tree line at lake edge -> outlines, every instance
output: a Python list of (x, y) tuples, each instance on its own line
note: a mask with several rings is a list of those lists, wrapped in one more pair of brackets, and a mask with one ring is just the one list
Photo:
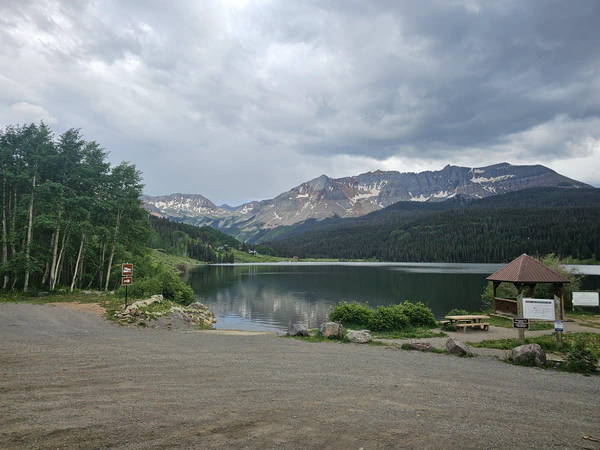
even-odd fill
[(142, 280), (161, 279), (159, 289), (188, 300), (193, 295), (167, 273), (168, 269), (152, 259), (150, 249), (158, 249), (166, 253), (209, 263), (230, 263), (236, 261), (236, 252), (257, 251), (264, 255), (392, 261), (504, 262), (522, 253), (572, 255), (579, 258), (592, 258), (600, 253), (600, 197), (595, 190), (534, 190), (513, 198), (507, 194), (497, 201), (502, 203), (499, 208), (480, 203), (424, 207), (396, 205), (356, 221), (337, 221), (335, 226), (293, 236), (269, 244), (249, 245), (210, 227), (198, 227), (151, 216), (143, 208), (140, 199), (143, 187), (141, 174), (132, 163), (125, 162), (113, 167), (107, 161), (107, 153), (98, 143), (85, 141), (77, 129), (69, 129), (56, 138), (48, 126), (42, 123), (6, 127), (0, 131), (0, 146), (2, 205), (2, 255), (0, 273), (3, 290), (54, 290), (58, 288), (112, 290), (120, 286), (120, 262), (135, 263), (135, 281), (140, 295), (157, 288), (157, 284)]

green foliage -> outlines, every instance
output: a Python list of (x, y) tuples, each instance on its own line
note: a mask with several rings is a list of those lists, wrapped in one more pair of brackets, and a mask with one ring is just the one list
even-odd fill
[(196, 260), (211, 263), (234, 263), (234, 249), (240, 248), (242, 244), (236, 239), (213, 228), (205, 226), (199, 227), (152, 216), (150, 216), (150, 223), (154, 232), (148, 245), (152, 248), (159, 249), (169, 254), (196, 259)]
[(445, 315), (450, 316), (470, 315), (471, 313), (468, 312), (468, 311), (460, 309), (452, 309)]
[(378, 331), (372, 332), (372, 337), (375, 339), (424, 339), (440, 337), (447, 337), (448, 335), (443, 332), (433, 332), (428, 328), (417, 328), (409, 327), (400, 331)]
[(0, 128), (0, 213), (5, 220), (1, 231), (2, 255), (0, 266), (4, 289), (40, 290), (52, 291), (66, 285), (70, 290), (83, 289), (112, 289), (120, 283), (120, 274), (116, 262), (125, 257), (140, 256), (147, 252), (146, 244), (150, 234), (147, 216), (139, 198), (143, 187), (140, 172), (130, 163), (124, 162), (113, 168), (107, 160), (107, 152), (95, 142), (85, 142), (78, 129), (70, 129), (55, 138), (50, 128), (42, 123)]
[(574, 341), (569, 352), (566, 357), (565, 362), (565, 368), (570, 371), (589, 374), (595, 372), (598, 361), (598, 354), (593, 351), (587, 344), (586, 340), (582, 336), (578, 336)]
[(409, 318), (404, 313), (404, 308), (400, 305), (393, 305), (386, 307), (382, 306), (378, 306), (369, 324), (369, 328), (374, 331), (387, 331), (402, 330), (408, 328), (410, 324)]
[(420, 302), (413, 304), (409, 302), (405, 302), (397, 305), (383, 306), (378, 306), (375, 311), (366, 304), (362, 304), (355, 302), (349, 303), (342, 301), (333, 307), (329, 315), (330, 321), (338, 321), (345, 325), (355, 326), (361, 328), (367, 328), (373, 331), (401, 331), (410, 328), (427, 327), (431, 328), (436, 326), (437, 322), (430, 309)]
[[(543, 265), (558, 273), (569, 280), (571, 283), (563, 285), (564, 292), (565, 308), (570, 309), (572, 305), (572, 293), (581, 290), (581, 284), (582, 276), (577, 274), (574, 270), (570, 270), (566, 268), (559, 257), (553, 253), (546, 255), (541, 261)], [(535, 298), (552, 298), (555, 293), (551, 284), (543, 283), (545, 284), (538, 284), (535, 289)]]
[(278, 255), (276, 251), (272, 247), (265, 245), (257, 245), (255, 249), (259, 254), (272, 256), (277, 257)]
[(302, 258), (376, 259), (382, 261), (423, 262), (507, 262), (524, 253), (532, 255), (553, 253), (582, 259), (600, 251), (600, 191), (593, 189), (533, 188), (466, 203), (455, 201), (415, 205), (410, 202), (400, 202), (385, 209), (357, 219), (330, 219), (318, 222), (310, 222), (294, 230), (294, 234), (284, 234), (269, 243), (282, 257), (296, 255)]
[(410, 325), (414, 327), (433, 327), (437, 326), (437, 322), (431, 310), (427, 307), (421, 302), (418, 302), (415, 304), (408, 302), (404, 302), (401, 306), (403, 309), (403, 313), (408, 317)]
[[(155, 263), (151, 261), (146, 261), (146, 266), (143, 267), (144, 275), (136, 276), (132, 285), (127, 288), (127, 293), (130, 298), (147, 298), (155, 294), (162, 294), (164, 298), (185, 305), (192, 303), (195, 299), (195, 295), (192, 288), (186, 284), (175, 274), (171, 268), (161, 263)], [(116, 295), (122, 298), (125, 296), (125, 288), (122, 287), (116, 291)]]
[[(530, 344), (537, 343), (545, 352), (560, 353), (565, 354), (570, 351), (575, 341), (579, 338), (583, 339), (588, 347), (596, 354), (600, 354), (600, 333), (584, 332), (579, 333), (563, 333), (563, 341), (564, 345), (562, 349), (558, 349), (555, 334), (548, 334), (532, 338), (526, 336), (525, 343)], [(498, 349), (509, 350), (520, 345), (520, 341), (516, 338), (511, 339), (491, 340), (486, 340), (479, 342), (469, 342), (468, 345), (475, 347), (491, 348)]]
[(369, 325), (375, 313), (375, 311), (366, 304), (363, 305), (354, 301), (350, 303), (343, 301), (335, 305), (332, 309), (329, 315), (329, 320), (331, 321), (340, 322), (346, 326), (352, 324), (365, 327)]

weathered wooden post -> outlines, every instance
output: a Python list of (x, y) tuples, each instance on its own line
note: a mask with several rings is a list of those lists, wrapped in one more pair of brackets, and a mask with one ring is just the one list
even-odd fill
[[(554, 284), (555, 290), (558, 290), (558, 296), (554, 294), (555, 306), (555, 315), (557, 319), (562, 321), (564, 328), (564, 289), (562, 284)], [(556, 331), (557, 348), (563, 348), (563, 340), (562, 331)]]
[[(515, 283), (515, 288), (516, 286), (518, 294), (517, 297), (517, 315), (519, 318), (523, 318), (523, 285)], [(525, 332), (523, 328), (519, 328), (518, 331), (520, 341), (521, 345), (525, 345)]]

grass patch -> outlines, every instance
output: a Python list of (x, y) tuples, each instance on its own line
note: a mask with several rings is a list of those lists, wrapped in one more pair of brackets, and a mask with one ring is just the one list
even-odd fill
[[(574, 342), (578, 339), (583, 339), (588, 347), (597, 355), (600, 355), (600, 333), (584, 332), (582, 333), (563, 333), (563, 348), (558, 349), (555, 334), (546, 335), (535, 337), (525, 337), (525, 344), (538, 344), (545, 352), (565, 355), (570, 352), (573, 347)], [(512, 339), (490, 340), (486, 340), (479, 342), (469, 342), (468, 345), (475, 347), (509, 350), (522, 344), (517, 337)]]
[(285, 258), (261, 254), (253, 255), (246, 252), (240, 251), (232, 248), (235, 263), (257, 263), (274, 262), (278, 262), (289, 261), (291, 258)]
[(600, 329), (600, 315), (595, 313), (586, 311), (581, 312), (571, 312), (565, 311), (565, 318), (572, 320), (576, 320), (580, 325), (589, 327), (594, 328)]
[(443, 337), (449, 336), (444, 332), (435, 332), (429, 329), (425, 328), (413, 328), (400, 331), (387, 331), (373, 332), (372, 334), (373, 338), (378, 339), (421, 339)]
[(194, 266), (207, 264), (207, 263), (191, 258), (178, 256), (165, 253), (164, 251), (156, 249), (151, 249), (151, 256), (154, 261), (165, 264), (165, 265), (170, 267), (177, 273), (187, 273), (190, 268)]

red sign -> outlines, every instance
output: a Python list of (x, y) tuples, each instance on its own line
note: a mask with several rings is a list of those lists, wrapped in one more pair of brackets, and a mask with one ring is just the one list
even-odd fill
[(132, 285), (133, 279), (132, 277), (122, 277), (122, 286), (125, 286)]
[(133, 273), (133, 264), (127, 263), (123, 263), (122, 266), (122, 276), (125, 277), (131, 277)]

